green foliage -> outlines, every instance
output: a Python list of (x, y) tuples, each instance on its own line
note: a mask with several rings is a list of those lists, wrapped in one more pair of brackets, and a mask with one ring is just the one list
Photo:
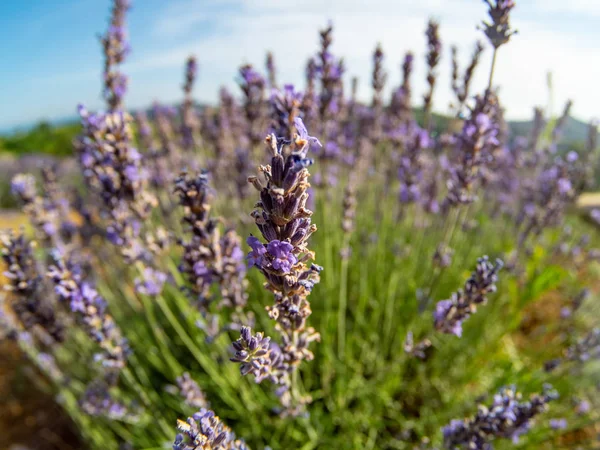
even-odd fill
[[(544, 382), (552, 381), (565, 400), (552, 406), (551, 413), (538, 421), (539, 427), (521, 438), (519, 448), (542, 448), (558, 435), (546, 426), (548, 417), (567, 417), (574, 428), (588, 420), (575, 415), (569, 399), (575, 395), (583, 397), (594, 388), (591, 374), (575, 378), (545, 373), (542, 365), (567, 345), (538, 349), (522, 338), (521, 323), (529, 308), (544, 308), (544, 295), (559, 288), (572, 293), (579, 285), (550, 250), (560, 237), (554, 232), (541, 237), (523, 270), (501, 271), (498, 292), (465, 323), (463, 338), (434, 332), (432, 314), (436, 301), (447, 297), (463, 284), (479, 255), (508, 256), (514, 251), (512, 226), (502, 218), (490, 220), (481, 203), (469, 210), (480, 223), (475, 231), (461, 229), (463, 214), (450, 215), (458, 224), (449, 242), (455, 251), (453, 266), (441, 271), (431, 267), (431, 257), (447, 232), (441, 227), (420, 228), (417, 211), (411, 207), (401, 213), (393, 196), (383, 196), (385, 185), (370, 180), (360, 194), (356, 233), (351, 236), (352, 256), (346, 261), (339, 256), (346, 239), (340, 227), (342, 214), (341, 189), (317, 190), (314, 221), (320, 228), (310, 241), (318, 263), (325, 267), (320, 284), (313, 290), (311, 323), (322, 335), (321, 343), (314, 345), (315, 360), (300, 367), (300, 388), (314, 397), (307, 417), (280, 419), (275, 412), (278, 403), (269, 384), (257, 385), (239, 374), (237, 365), (228, 361), (235, 333), (223, 334), (210, 344), (204, 332), (195, 325), (200, 316), (183, 293), (171, 285), (157, 299), (138, 295), (131, 289), (139, 268), (122, 266), (116, 257), (95, 262), (99, 289), (134, 350), (116, 396), (126, 403), (137, 405), (138, 421), (134, 423), (82, 416), (74, 403), (85, 387), (73, 380), (93, 379), (93, 367), (76, 362), (90, 360), (95, 346), (75, 329), (59, 356), (59, 366), (69, 369), (69, 379), (58, 383), (68, 411), (73, 414), (93, 448), (107, 450), (126, 442), (138, 449), (162, 448), (174, 439), (174, 422), (195, 412), (166, 388), (187, 370), (206, 393), (213, 410), (253, 448), (293, 449), (412, 449), (426, 435), (436, 445), (441, 444), (441, 428), (452, 419), (471, 415), (482, 395), (489, 404), (490, 394), (503, 385), (514, 384), (526, 395), (540, 390)], [(256, 329), (276, 336), (264, 309), (272, 300), (257, 270), (249, 270), (249, 307), (257, 317)], [(402, 345), (409, 329), (417, 339), (429, 336), (434, 345), (426, 362), (407, 356)], [(185, 284), (177, 269), (177, 253), (162, 262), (179, 286)], [(497, 448), (512, 448), (510, 442), (498, 442)], [(243, 224), (242, 236), (255, 230)], [(231, 206), (224, 203), (217, 205), (217, 212)], [(432, 293), (428, 301), (418, 292)], [(251, 210), (250, 203), (240, 209)]]
[(73, 149), (72, 141), (76, 135), (80, 132), (81, 128), (78, 123), (72, 123), (63, 125), (55, 126), (45, 122), (41, 122), (30, 130), (23, 132), (19, 132), (6, 136), (0, 137), (0, 152), (4, 151), (16, 154), (35, 153), (40, 153), (58, 156), (67, 156), (72, 155)]
[(4, 208), (11, 209), (18, 207), (17, 206), (16, 198), (11, 194), (10, 184), (9, 180), (2, 180), (0, 183), (0, 208)]

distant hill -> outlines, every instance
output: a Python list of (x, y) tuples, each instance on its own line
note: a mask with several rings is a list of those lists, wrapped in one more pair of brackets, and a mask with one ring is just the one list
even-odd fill
[[(57, 156), (66, 156), (72, 154), (72, 139), (81, 131), (79, 119), (75, 117), (71, 117), (51, 122), (43, 122), (31, 127), (24, 127), (19, 130), (6, 133), (0, 133), (0, 152), (7, 152), (15, 154), (22, 154), (34, 152), (51, 154)], [(572, 149), (579, 150), (583, 149), (588, 137), (588, 124), (572, 117), (569, 117), (564, 128), (561, 141), (560, 150)], [(439, 132), (446, 131), (451, 127), (456, 131), (460, 131), (461, 123), (447, 116), (434, 113), (433, 118), (434, 131)], [(512, 139), (519, 136), (529, 137), (532, 126), (532, 121), (508, 121), (510, 133)], [(420, 109), (414, 109), (416, 120), (422, 122), (424, 112)], [(198, 105), (201, 110), (207, 105)], [(151, 109), (148, 114), (152, 116)]]
[[(588, 134), (589, 124), (581, 121), (572, 117), (568, 117), (562, 132), (562, 141), (564, 144), (585, 143), (588, 138)], [(532, 121), (509, 121), (508, 123), (513, 137), (520, 136), (529, 136), (532, 126)]]

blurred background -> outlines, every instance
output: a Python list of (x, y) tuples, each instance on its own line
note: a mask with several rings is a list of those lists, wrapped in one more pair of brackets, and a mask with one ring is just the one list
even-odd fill
[[(131, 80), (127, 106), (134, 109), (148, 106), (153, 99), (167, 104), (179, 100), (182, 65), (188, 54), (196, 54), (200, 63), (200, 72), (195, 94), (199, 102), (215, 102), (219, 86), (235, 87), (237, 68), (244, 62), (262, 68), (266, 50), (272, 51), (277, 62), (280, 80), (302, 86), (304, 63), (317, 47), (319, 30), (331, 20), (337, 29), (332, 51), (344, 57), (347, 77), (359, 76), (359, 98), (370, 99), (370, 66), (365, 64), (377, 42), (381, 42), (386, 58), (386, 69), (389, 73), (388, 89), (399, 82), (402, 55), (410, 49), (417, 50), (414, 77), (415, 99), (425, 92), (425, 47), (424, 22), (428, 16), (439, 20), (441, 39), (448, 46), (457, 44), (462, 66), (468, 62), (474, 41), (482, 37), (473, 24), (481, 22), (481, 2), (476, 0), (369, 1), (319, 0), (146, 0), (134, 4), (129, 16), (130, 38), (133, 50), (124, 68)], [(0, 77), (0, 131), (28, 128), (41, 120), (59, 123), (75, 118), (77, 104), (83, 103), (93, 110), (102, 107), (99, 89), (102, 58), (97, 37), (108, 18), (107, 0), (28, 0), (25, 7), (22, 2), (6, 1), (0, 3), (0, 43), (3, 62)], [(597, 99), (593, 92), (600, 66), (598, 58), (600, 3), (592, 0), (530, 0), (519, 3), (510, 20), (519, 33), (504, 61), (496, 68), (495, 81), (502, 89), (507, 118), (514, 120), (529, 120), (534, 105), (544, 106), (557, 112), (569, 97), (574, 101), (572, 116), (586, 120), (598, 114)], [(451, 68), (449, 52), (445, 52), (440, 63), (440, 86), (449, 85)], [(451, 99), (450, 89), (437, 89), (433, 103), (442, 114)], [(473, 87), (478, 92), (486, 81), (486, 70), (477, 72)], [(548, 98), (547, 75), (551, 71), (553, 79), (553, 99)], [(482, 67), (489, 66), (491, 54), (489, 50), (483, 54)]]

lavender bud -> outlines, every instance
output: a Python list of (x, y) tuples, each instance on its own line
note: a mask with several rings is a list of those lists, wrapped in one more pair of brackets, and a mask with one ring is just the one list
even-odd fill
[(213, 411), (202, 408), (198, 412), (194, 414), (185, 421), (177, 420), (177, 429), (182, 434), (177, 435), (173, 445), (173, 450), (195, 450), (199, 449), (230, 450), (249, 450), (244, 441), (237, 439), (231, 429), (224, 425), (219, 418)]
[(450, 299), (438, 302), (434, 314), (434, 323), (437, 330), (449, 334), (453, 334), (459, 337), (462, 335), (462, 322), (477, 310), (477, 305), (487, 302), (487, 294), (491, 293), (496, 291), (497, 273), (503, 266), (503, 262), (498, 259), (495, 264), (490, 263), (487, 255), (478, 259), (476, 269), (465, 283), (464, 288), (453, 293)]
[(543, 394), (534, 394), (529, 401), (521, 402), (521, 395), (512, 386), (500, 390), (494, 397), (494, 402), (490, 407), (480, 406), (476, 415), (472, 418), (461, 420), (453, 420), (443, 428), (444, 444), (445, 448), (453, 450), (457, 449), (492, 449), (492, 441), (499, 438), (505, 438), (512, 439), (514, 443), (518, 442), (519, 436), (527, 432), (531, 426), (534, 417), (547, 410), (547, 404), (559, 396), (549, 387), (545, 387)]
[(0, 233), (0, 254), (6, 267), (4, 274), (6, 281), (3, 286), (5, 290), (9, 292), (12, 300), (10, 306), (23, 329), (27, 331), (31, 331), (38, 327), (43, 330), (56, 341), (63, 342), (65, 335), (65, 324), (54, 302), (54, 298), (44, 292), (43, 279), (40, 274), (33, 253), (33, 245), (25, 237), (23, 231), (16, 235), (11, 231)]
[(205, 408), (209, 406), (205, 395), (195, 381), (191, 377), (189, 373), (185, 372), (181, 376), (177, 378), (177, 385), (179, 389), (179, 394), (184, 400), (186, 405), (195, 408)]
[(517, 33), (517, 31), (510, 29), (510, 12), (515, 6), (515, 0), (484, 0), (487, 4), (489, 8), (488, 13), (491, 19), (491, 22), (482, 22), (482, 28), (484, 33), (495, 49), (507, 43), (513, 35)]

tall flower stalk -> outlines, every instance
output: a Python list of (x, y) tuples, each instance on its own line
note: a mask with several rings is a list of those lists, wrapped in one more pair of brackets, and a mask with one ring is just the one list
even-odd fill
[(382, 92), (385, 86), (387, 78), (383, 65), (384, 55), (381, 45), (378, 44), (373, 54), (373, 65), (372, 80), (373, 96), (372, 103), (373, 115), (372, 138), (376, 141), (381, 138), (382, 126), (383, 101)]
[(435, 327), (438, 331), (449, 334), (453, 334), (459, 337), (462, 337), (462, 325), (465, 320), (477, 310), (477, 306), (487, 302), (487, 295), (496, 291), (497, 274), (503, 266), (503, 262), (498, 259), (493, 265), (487, 256), (478, 259), (476, 269), (465, 283), (464, 288), (453, 293), (450, 299), (444, 300), (437, 303), (434, 315), (434, 321)]
[(130, 7), (130, 0), (114, 0), (110, 25), (106, 33), (101, 39), (105, 57), (104, 74), (104, 95), (109, 111), (117, 111), (123, 107), (123, 98), (127, 89), (127, 79), (126, 75), (119, 71), (119, 67), (124, 61), (130, 50), (130, 46), (127, 40), (127, 32), (125, 20), (127, 11)]
[(49, 341), (45, 337), (50, 337), (50, 342), (61, 342), (65, 339), (66, 324), (55, 302), (55, 298), (44, 291), (44, 280), (39, 271), (39, 266), (33, 255), (33, 243), (26, 238), (23, 231), (16, 233), (10, 231), (0, 233), (0, 255), (6, 267), (3, 274), (7, 281), (3, 287), (9, 293), (8, 300), (9, 309), (13, 311), (18, 322), (18, 328), (42, 336), (42, 341)]
[[(281, 386), (278, 392), (286, 414), (297, 414), (305, 400), (300, 398), (294, 381), (297, 368), (303, 360), (313, 360), (313, 354), (309, 347), (311, 342), (319, 339), (319, 334), (306, 323), (311, 313), (308, 297), (313, 288), (319, 281), (319, 274), (322, 268), (309, 262), (314, 259), (314, 253), (308, 247), (308, 239), (317, 229), (311, 222), (312, 212), (306, 208), (309, 171), (307, 167), (313, 162), (306, 156), (311, 146), (319, 142), (309, 135), (300, 118), (295, 120), (296, 132), (292, 141), (281, 139), (272, 134), (265, 139), (272, 156), (270, 165), (260, 167), (265, 184), (257, 176), (248, 179), (260, 191), (260, 199), (252, 215), (264, 241), (254, 236), (247, 238), (252, 251), (248, 255), (249, 264), (258, 268), (266, 279), (265, 288), (274, 294), (275, 304), (267, 308), (269, 315), (276, 323), (276, 329), (281, 335), (281, 346), (271, 345), (260, 336), (253, 339), (248, 329), (236, 343), (237, 352), (234, 360), (243, 363), (250, 363), (253, 358), (262, 358), (261, 364), (282, 366), (289, 375), (275, 377)], [(261, 344), (264, 349), (258, 357), (254, 352)]]
[(213, 411), (203, 408), (185, 421), (177, 420), (177, 428), (179, 432), (173, 444), (173, 450), (249, 450), (249, 447), (241, 440), (237, 439), (229, 427), (227, 427)]
[(433, 20), (430, 20), (426, 32), (428, 50), (426, 60), (428, 69), (427, 76), (428, 90), (424, 97), (424, 112), (425, 116), (424, 121), (424, 128), (429, 129), (431, 125), (431, 116), (434, 92), (437, 79), (437, 73), (436, 69), (441, 59), (442, 44), (439, 35), (439, 23)]
[(488, 90), (491, 90), (493, 85), (493, 79), (498, 49), (503, 45), (509, 42), (510, 38), (518, 31), (511, 29), (510, 23), (510, 12), (516, 5), (515, 0), (483, 0), (489, 7), (488, 11), (491, 21), (483, 21), (481, 28), (493, 47), (493, 53), (488, 84)]
[(134, 146), (131, 117), (123, 108), (123, 100), (126, 89), (126, 76), (119, 71), (119, 67), (124, 61), (129, 49), (126, 38), (125, 15), (129, 7), (128, 0), (114, 0), (113, 12), (109, 29), (102, 41), (105, 59), (105, 96), (108, 111), (104, 113), (91, 113), (83, 106), (78, 107), (84, 131), (75, 143), (87, 185), (102, 199), (103, 213), (108, 223), (106, 230), (108, 239), (119, 247), (128, 262), (148, 258), (140, 235), (141, 225), (157, 204), (156, 198), (148, 191), (148, 173), (142, 165), (142, 156)]
[[(183, 171), (175, 182), (175, 191), (184, 210), (183, 223), (191, 237), (187, 240), (179, 240), (180, 245), (183, 249), (183, 255), (179, 269), (187, 279), (194, 303), (209, 323), (215, 313), (215, 309), (228, 308), (239, 315), (247, 301), (245, 271), (239, 235), (231, 228), (221, 235), (220, 218), (211, 217), (213, 193), (208, 184), (208, 174), (191, 175)], [(218, 290), (218, 296), (214, 296), (215, 286)], [(211, 339), (217, 336), (208, 334)]]
[(197, 76), (198, 68), (197, 60), (194, 56), (190, 56), (186, 62), (185, 71), (185, 81), (183, 86), (184, 98), (183, 104), (181, 110), (181, 125), (182, 147), (184, 150), (193, 151), (199, 147), (200, 141), (199, 129), (200, 125), (196, 110), (195, 109), (193, 96), (192, 94), (193, 86)]
[(443, 428), (444, 442), (444, 447), (449, 450), (472, 449), (493, 450), (492, 441), (502, 438), (510, 439), (516, 444), (519, 440), (519, 436), (529, 431), (534, 418), (547, 410), (549, 402), (559, 397), (549, 386), (545, 386), (543, 393), (534, 395), (527, 401), (521, 401), (521, 395), (514, 387), (502, 388), (494, 397), (493, 404), (489, 407), (480, 405), (477, 413), (474, 417), (461, 420), (452, 420), (449, 425)]
[(457, 99), (457, 103), (455, 107), (456, 112), (459, 116), (469, 95), (471, 84), (475, 70), (479, 63), (479, 61), (484, 50), (483, 45), (478, 41), (475, 46), (470, 62), (466, 69), (462, 78), (461, 83), (459, 83), (458, 51), (455, 45), (452, 48), (452, 89)]

